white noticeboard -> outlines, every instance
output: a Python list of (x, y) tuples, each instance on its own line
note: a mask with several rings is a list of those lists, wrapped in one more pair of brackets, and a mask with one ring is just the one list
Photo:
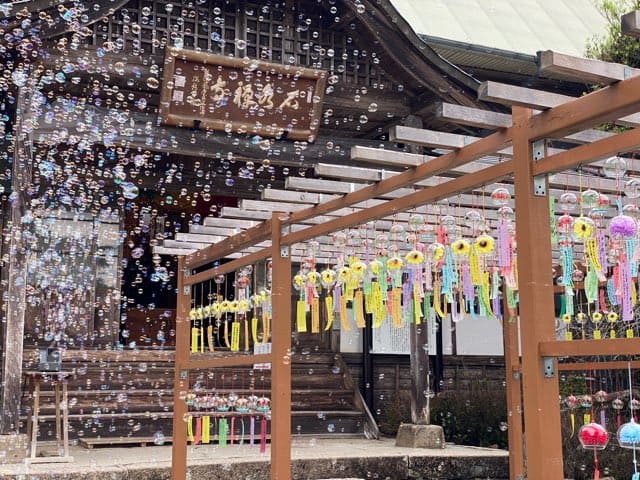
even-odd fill
[(500, 356), (504, 355), (503, 340), (503, 332), (501, 320), (491, 317), (486, 317), (465, 315), (464, 318), (455, 324), (456, 338), (456, 351), (458, 355), (477, 355)]
[[(389, 354), (410, 355), (410, 325), (406, 324), (400, 328), (393, 327), (391, 320), (387, 318), (379, 328), (372, 329), (372, 348), (371, 353), (378, 354)], [(430, 317), (423, 321), (422, 328), (428, 328), (427, 341), (428, 355), (436, 355), (437, 351), (436, 347), (437, 329), (437, 325), (435, 313), (432, 308)], [(452, 355), (452, 349), (451, 321), (449, 315), (442, 320), (443, 338), (443, 353), (446, 355)]]
[[(272, 348), (272, 344), (273, 343), (269, 342), (264, 344), (254, 344), (254, 354), (267, 354), (271, 353)], [(253, 369), (258, 370), (271, 370), (271, 363), (259, 363), (253, 365)]]

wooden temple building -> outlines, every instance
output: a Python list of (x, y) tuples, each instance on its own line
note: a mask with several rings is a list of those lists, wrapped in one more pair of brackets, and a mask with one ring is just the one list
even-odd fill
[[(72, 439), (150, 438), (158, 431), (171, 435), (177, 255), (187, 254), (254, 226), (275, 212), (291, 212), (334, 199), (464, 145), (510, 123), (510, 105), (543, 110), (580, 95), (592, 84), (606, 84), (628, 77), (628, 68), (587, 75), (577, 73), (581, 60), (549, 52), (515, 62), (495, 50), (480, 67), (455, 64), (416, 34), (388, 0), (274, 0), (259, 2), (244, 0), (97, 0), (84, 10), (67, 3), (38, 0), (15, 5), (0, 28), (16, 36), (7, 49), (14, 54), (14, 73), (2, 98), (8, 118), (6, 139), (0, 146), (3, 161), (2, 246), (1, 405), (0, 434), (24, 429), (29, 392), (23, 389), (22, 371), (35, 368), (37, 349), (54, 345), (63, 348), (63, 370), (71, 370), (69, 409)], [(376, 413), (384, 396), (411, 383), (394, 367), (399, 361), (407, 373), (408, 361), (380, 357), (378, 367), (395, 375), (378, 375), (369, 355), (340, 354), (340, 330), (319, 335), (294, 334), (292, 394), (292, 429), (299, 434), (377, 435)], [(216, 381), (237, 392), (269, 388), (270, 373), (246, 368), (220, 371)], [(215, 105), (197, 97), (199, 86), (192, 81), (213, 65), (208, 91), (220, 92)], [(328, 263), (336, 253), (327, 239), (319, 239), (318, 263)], [(565, 144), (582, 144), (600, 138), (595, 130), (562, 139)], [(55, 414), (45, 405), (41, 435), (52, 436)], [(423, 374), (442, 367), (437, 352), (424, 356)], [(442, 173), (441, 177), (454, 178), (477, 167), (471, 164)], [(378, 228), (389, 229), (393, 222), (408, 222), (404, 213), (380, 222)], [(407, 194), (405, 190), (388, 193), (362, 207)], [(460, 195), (455, 205), (477, 205), (474, 195)], [(26, 42), (31, 45), (30, 64), (18, 61)], [(305, 259), (305, 246), (292, 249), (295, 263)], [(415, 188), (428, 188), (441, 181), (435, 176)], [(255, 108), (249, 122), (237, 114)], [(291, 109), (284, 122), (273, 113)], [(500, 162), (501, 156), (481, 159), (488, 164)], [(251, 76), (253, 83), (242, 84), (242, 75)], [(320, 216), (307, 223), (326, 221)]]

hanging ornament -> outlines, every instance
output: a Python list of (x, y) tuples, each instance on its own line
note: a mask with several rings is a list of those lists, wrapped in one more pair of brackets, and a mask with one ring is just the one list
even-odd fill
[(474, 246), (475, 250), (478, 255), (489, 255), (493, 252), (495, 241), (490, 235), (484, 234), (479, 236), (475, 239)]
[(594, 400), (599, 403), (600, 407), (600, 424), (606, 429), (606, 421), (604, 404), (608, 398), (608, 393), (603, 390), (598, 390), (593, 396)]
[(491, 193), (490, 197), (492, 201), (496, 206), (500, 207), (508, 205), (511, 198), (511, 194), (510, 194), (509, 190), (503, 187), (498, 187)]
[(575, 194), (571, 192), (566, 192), (559, 197), (558, 204), (560, 210), (566, 214), (572, 212), (576, 210), (578, 206), (578, 200)]
[(451, 245), (451, 250), (454, 256), (461, 257), (465, 257), (469, 255), (471, 247), (468, 241), (462, 238), (458, 238), (458, 239), (454, 241)]
[(627, 215), (620, 214), (611, 219), (608, 230), (611, 236), (618, 237), (625, 239), (631, 238), (635, 236), (637, 232), (637, 224), (634, 219)]
[(589, 423), (582, 426), (579, 431), (579, 440), (584, 450), (601, 450), (605, 449), (608, 443), (609, 439), (608, 433), (604, 427), (597, 423)]
[(587, 189), (581, 193), (581, 205), (584, 210), (589, 210), (597, 206), (598, 202), (599, 193), (592, 189)]
[(621, 411), (624, 407), (624, 402), (618, 397), (612, 401), (612, 407), (615, 411), (616, 413), (616, 422), (618, 429), (621, 425)]
[(573, 232), (574, 238), (577, 242), (584, 242), (590, 239), (594, 236), (595, 232), (595, 224), (593, 220), (587, 217), (582, 216), (575, 220), (573, 228)]
[(570, 395), (565, 398), (565, 403), (569, 409), (570, 415), (571, 433), (571, 437), (573, 437), (575, 430), (575, 410), (578, 405), (578, 400), (574, 395)]
[(471, 229), (473, 235), (475, 235), (481, 231), (484, 223), (484, 219), (481, 213), (477, 210), (471, 210), (465, 213), (464, 221), (465, 225)]
[(618, 156), (614, 156), (606, 159), (603, 163), (602, 169), (605, 176), (609, 178), (618, 179), (622, 178), (626, 173), (627, 167), (627, 163), (625, 159)]
[(414, 232), (421, 233), (423, 232), (425, 225), (425, 219), (423, 215), (418, 213), (415, 213), (410, 215), (408, 222), (409, 229)]
[(635, 199), (640, 197), (640, 178), (633, 178), (625, 182), (623, 189), (623, 191), (628, 198)]

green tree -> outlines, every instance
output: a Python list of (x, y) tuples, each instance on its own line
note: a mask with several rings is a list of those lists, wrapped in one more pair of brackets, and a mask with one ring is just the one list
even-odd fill
[(605, 34), (592, 37), (587, 44), (585, 55), (590, 58), (599, 59), (605, 61), (625, 64), (634, 67), (640, 67), (640, 40), (633, 37), (622, 35), (620, 21), (621, 16), (629, 12), (636, 10), (640, 10), (640, 0), (593, 0), (596, 6), (601, 13), (607, 20), (608, 26)]

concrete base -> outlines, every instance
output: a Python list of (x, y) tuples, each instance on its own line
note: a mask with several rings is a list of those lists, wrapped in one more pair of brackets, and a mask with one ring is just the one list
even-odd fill
[(397, 433), (396, 442), (396, 447), (443, 449), (445, 446), (445, 439), (442, 427), (435, 425), (427, 425), (401, 424)]
[(23, 462), (26, 457), (27, 439), (26, 435), (22, 434), (11, 434), (9, 435), (0, 435), (0, 464), (20, 463)]

